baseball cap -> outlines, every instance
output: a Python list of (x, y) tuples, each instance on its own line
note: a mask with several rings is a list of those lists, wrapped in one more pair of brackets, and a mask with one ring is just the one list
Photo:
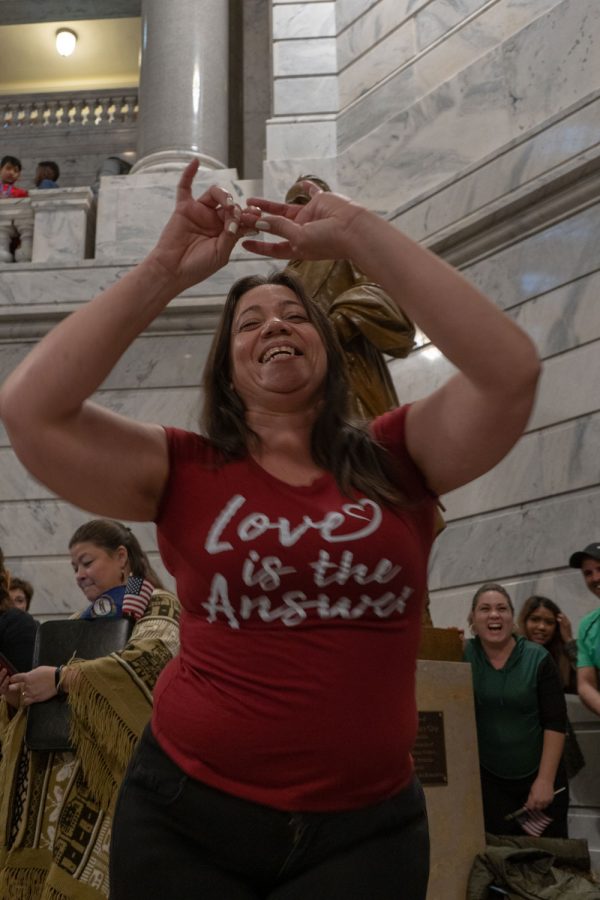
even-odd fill
[(572, 554), (569, 560), (569, 566), (575, 568), (581, 568), (582, 563), (584, 558), (588, 557), (600, 561), (600, 543), (592, 543), (588, 545), (581, 551), (576, 552)]

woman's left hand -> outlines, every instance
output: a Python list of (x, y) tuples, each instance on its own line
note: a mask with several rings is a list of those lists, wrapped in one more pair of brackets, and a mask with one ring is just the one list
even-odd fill
[(50, 666), (40, 666), (26, 673), (17, 673), (11, 677), (10, 682), (11, 687), (16, 687), (21, 693), (21, 705), (26, 706), (52, 698), (57, 694), (55, 683), (55, 668)]
[(279, 259), (298, 259), (309, 260), (351, 258), (352, 252), (352, 240), (360, 239), (360, 229), (356, 226), (361, 217), (371, 217), (371, 227), (375, 227), (378, 219), (362, 207), (343, 195), (323, 191), (307, 179), (303, 184), (311, 199), (307, 205), (288, 204), (261, 198), (250, 198), (246, 215), (258, 208), (263, 214), (253, 222), (248, 221), (258, 230), (284, 239), (277, 242), (249, 240), (242, 241), (244, 248), (255, 253)]
[(543, 810), (551, 803), (554, 797), (554, 787), (553, 783), (538, 776), (532, 785), (525, 806), (530, 810)]

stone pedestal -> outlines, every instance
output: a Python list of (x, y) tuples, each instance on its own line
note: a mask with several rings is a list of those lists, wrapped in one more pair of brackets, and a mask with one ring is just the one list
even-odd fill
[(21, 262), (27, 262), (32, 259), (33, 216), (29, 198), (3, 199), (0, 204), (0, 263), (9, 263), (14, 261), (11, 251), (11, 244), (14, 238), (18, 237), (21, 241), (15, 252), (15, 260)]
[[(175, 205), (176, 188), (181, 173), (177, 171), (162, 172), (159, 183), (154, 173), (140, 171), (126, 176), (102, 177), (99, 192), (96, 234), (96, 259), (101, 262), (138, 261), (154, 246)], [(236, 169), (207, 170), (201, 168), (195, 178), (192, 190), (195, 197), (200, 196), (211, 184), (217, 184), (229, 191), (238, 203), (244, 207), (246, 197), (261, 194), (262, 182), (254, 180), (239, 181)]]
[[(436, 718), (442, 723), (446, 773), (446, 783), (424, 784), (429, 820), (431, 844), (431, 872), (427, 900), (464, 900), (468, 876), (475, 856), (485, 848), (485, 838), (479, 774), (479, 765), (471, 673), (470, 666), (466, 663), (419, 660), (417, 674), (417, 702), (419, 713), (442, 713)], [(439, 773), (439, 767), (436, 763), (433, 767)]]
[(34, 216), (33, 251), (30, 257), (33, 262), (73, 262), (82, 260), (92, 255), (95, 200), (91, 189), (87, 187), (77, 187), (46, 190), (33, 190), (29, 193)]

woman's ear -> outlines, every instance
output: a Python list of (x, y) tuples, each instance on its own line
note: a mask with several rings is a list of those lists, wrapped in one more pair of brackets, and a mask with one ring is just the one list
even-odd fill
[(122, 583), (125, 583), (129, 574), (130, 567), (127, 549), (121, 544), (117, 549), (115, 554), (121, 568), (122, 574)]

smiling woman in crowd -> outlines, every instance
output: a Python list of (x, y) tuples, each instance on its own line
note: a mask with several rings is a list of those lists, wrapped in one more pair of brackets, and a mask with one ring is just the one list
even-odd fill
[(475, 637), (466, 643), (465, 659), (472, 664), (485, 826), (486, 831), (495, 834), (523, 834), (519, 820), (506, 821), (506, 816), (525, 806), (532, 813), (544, 812), (551, 820), (544, 830), (544, 836), (567, 837), (568, 788), (566, 774), (562, 760), (566, 726), (566, 705), (557, 669), (551, 657), (544, 648), (515, 634), (514, 609), (509, 593), (500, 584), (486, 583), (475, 592), (469, 620)]

